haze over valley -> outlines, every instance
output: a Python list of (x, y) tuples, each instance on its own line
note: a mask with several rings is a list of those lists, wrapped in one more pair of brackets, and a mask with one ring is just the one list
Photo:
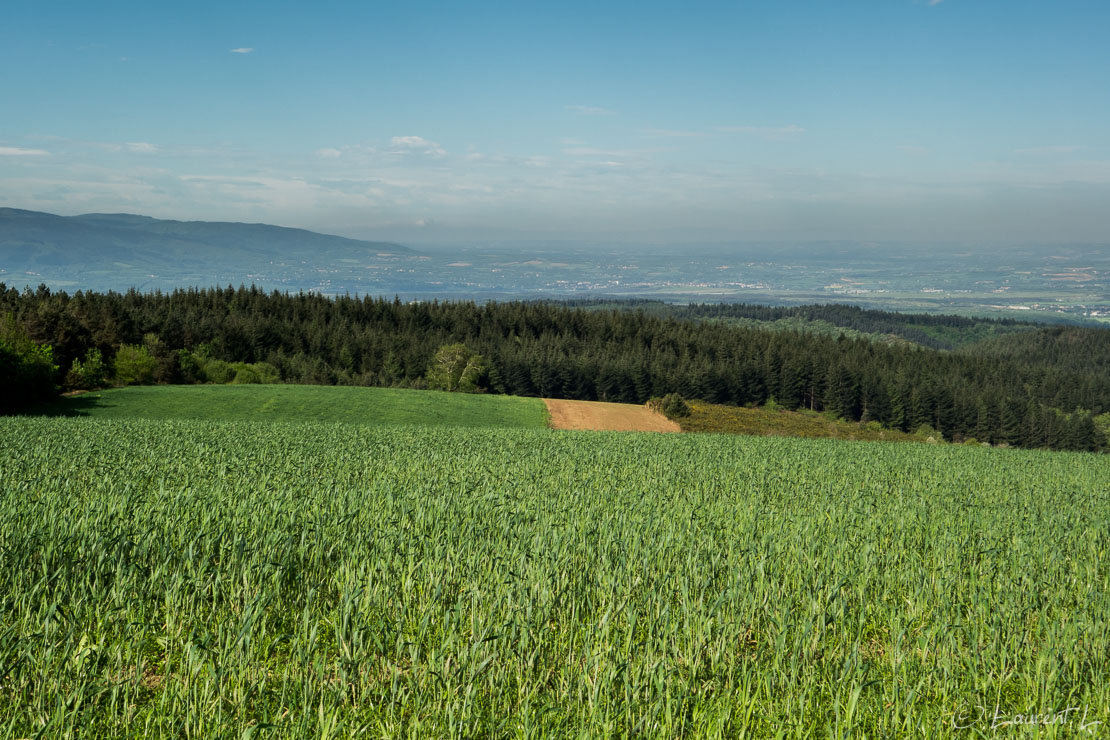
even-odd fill
[(415, 249), (394, 243), (358, 240), (260, 224), (167, 221), (126, 214), (91, 214), (73, 217), (0, 208), (0, 281), (18, 289), (43, 285), (62, 290), (171, 290), (178, 287), (256, 286), (273, 290), (427, 299), (650, 298), (672, 302), (745, 302), (784, 305), (837, 302), (891, 310), (1006, 315), (1055, 321), (1098, 321), (1110, 318), (1110, 248), (1097, 244), (1016, 245), (815, 242), (640, 244), (560, 242), (492, 242), (452, 245), (430, 244)]

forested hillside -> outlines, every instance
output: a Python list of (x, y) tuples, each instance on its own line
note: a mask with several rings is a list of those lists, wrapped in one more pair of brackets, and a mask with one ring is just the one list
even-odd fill
[(726, 323), (653, 316), (643, 311), (593, 310), (539, 303), (403, 303), (395, 300), (270, 293), (251, 288), (176, 291), (170, 294), (60, 293), (6, 289), (0, 283), (0, 315), (10, 314), (34, 341), (52, 346), (58, 384), (94, 349), (109, 366), (122, 352), (145, 352), (155, 361), (149, 381), (171, 383), (206, 382), (205, 363), (264, 363), (266, 378), (287, 382), (422, 387), (431, 356), (444, 344), (463, 343), (486, 359), (479, 386), (496, 393), (638, 403), (672, 392), (712, 402), (745, 405), (774, 401), (787, 408), (806, 408), (905, 430), (928, 426), (951, 438), (1060, 449), (1094, 450), (1107, 444), (1094, 419), (1110, 410), (1110, 331), (1078, 327), (1033, 329), (949, 353), (910, 345), (733, 326)]
[(994, 337), (1028, 330), (1044, 325), (1012, 319), (987, 318), (945, 314), (908, 314), (862, 308), (843, 304), (788, 306), (771, 306), (740, 303), (669, 304), (661, 301), (640, 299), (618, 302), (607, 300), (565, 301), (563, 305), (587, 308), (614, 308), (640, 310), (658, 317), (712, 321), (742, 326), (802, 331), (806, 333), (837, 335), (843, 333), (851, 337), (865, 336), (882, 341), (904, 341), (936, 349), (952, 349)]

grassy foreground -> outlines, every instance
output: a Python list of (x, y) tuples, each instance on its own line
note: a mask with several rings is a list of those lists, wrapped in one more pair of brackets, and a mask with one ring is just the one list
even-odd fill
[(411, 424), (445, 426), (487, 426), (541, 428), (546, 425), (546, 411), (542, 400), (534, 398), (381, 388), (293, 385), (186, 385), (182, 386), (138, 386), (100, 391), (61, 399), (42, 411), (50, 415), (83, 416), (100, 419), (206, 419), (228, 421), (295, 421), (342, 422), (358, 424)]
[(0, 737), (490, 737), (991, 736), (991, 716), (1085, 707), (1090, 721), (1110, 721), (1110, 530), (1110, 458), (1096, 455), (770, 438), (236, 422), (8, 418), (0, 427)]

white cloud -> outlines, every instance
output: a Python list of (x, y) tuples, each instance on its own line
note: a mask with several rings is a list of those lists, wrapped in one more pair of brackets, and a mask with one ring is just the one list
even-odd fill
[(256, 50), (252, 47), (238, 47), (230, 50), (230, 53), (241, 54), (250, 54)]
[(148, 142), (127, 142), (122, 144), (114, 142), (87, 142), (76, 140), (64, 140), (68, 143), (83, 146), (92, 146), (105, 151), (114, 152), (120, 152), (125, 151), (140, 154), (153, 154), (160, 151), (159, 147)]
[(579, 105), (568, 105), (564, 107), (570, 111), (586, 115), (613, 115), (614, 111), (602, 107)]
[(1016, 149), (1015, 152), (1021, 154), (1052, 154), (1071, 153), (1085, 149), (1085, 146), (1071, 145), (1051, 145), (1046, 146)]
[(31, 149), (16, 147), (4, 147), (0, 146), (0, 156), (40, 156), (49, 155), (49, 152), (39, 149)]
[[(583, 233), (707, 224), (726, 232), (741, 219), (768, 229), (786, 229), (811, 217), (834, 231), (842, 224), (833, 213), (871, 213), (894, 222), (896, 213), (919, 219), (921, 234), (933, 228), (925, 213), (996, 192), (998, 203), (1066, 202), (1063, 194), (1074, 192), (1091, 200), (1110, 189), (1110, 161), (1086, 161), (1082, 154), (1015, 154), (1012, 144), (1001, 161), (941, 171), (908, 165), (927, 162), (930, 151), (913, 158), (919, 144), (908, 137), (886, 146), (890, 166), (869, 174), (806, 167), (794, 170), (721, 162), (684, 162), (671, 156), (654, 158), (656, 145), (683, 145), (683, 140), (639, 139), (640, 144), (555, 138), (529, 156), (465, 147), (436, 156), (439, 145), (423, 136), (385, 136), (373, 145), (334, 141), (323, 149), (306, 149), (285, 163), (262, 151), (230, 148), (190, 149), (163, 141), (156, 155), (131, 154), (137, 142), (110, 144), (39, 136), (2, 141), (12, 175), (0, 178), (0, 203), (37, 210), (96, 211), (127, 211), (164, 217), (269, 222), (311, 228), (333, 221), (358, 226), (408, 223), (433, 216), (443, 224), (464, 223), (479, 228), (573, 229)], [(787, 141), (769, 145), (772, 149), (797, 147), (809, 137), (779, 119), (780, 126), (741, 126), (732, 134), (707, 126), (703, 136), (688, 143), (759, 146), (762, 136), (786, 136)], [(1077, 205), (1065, 214), (1082, 213), (1071, 233), (1088, 234), (1105, 221), (1102, 211)], [(183, 175), (178, 161), (188, 156), (189, 175)], [(1047, 137), (1026, 139), (1031, 146), (1053, 141)], [(51, 150), (31, 149), (37, 143)], [(22, 156), (34, 152), (51, 156)]]
[(944, 1), (942, 0), (928, 0), (928, 5), (930, 6), (934, 6), (939, 4)]
[(445, 155), (446, 151), (440, 147), (436, 142), (425, 139), (419, 136), (411, 135), (409, 136), (395, 136), (391, 138), (391, 143), (394, 148), (395, 153), (406, 151), (410, 151), (423, 150), (424, 154), (440, 156)]
[(774, 127), (764, 126), (721, 126), (716, 129), (721, 132), (754, 135), (767, 140), (780, 140), (797, 136), (805, 133), (806, 129), (795, 124), (790, 124), (785, 126)]
[(626, 156), (629, 152), (602, 149), (591, 147), (569, 147), (562, 150), (565, 154), (573, 156), (603, 156), (607, 157), (622, 156)]
[(699, 131), (661, 129), (656, 129), (646, 129), (641, 132), (645, 135), (656, 137), (679, 138), (691, 138), (704, 136), (704, 133)]
[(437, 146), (437, 144), (418, 136), (396, 136), (391, 138), (391, 143), (395, 146), (414, 148), (424, 148)]

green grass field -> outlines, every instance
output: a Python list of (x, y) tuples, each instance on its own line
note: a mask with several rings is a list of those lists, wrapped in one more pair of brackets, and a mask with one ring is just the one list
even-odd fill
[(62, 399), (40, 411), (46, 415), (83, 416), (98, 419), (205, 419), (227, 421), (312, 421), (363, 424), (411, 424), (445, 426), (481, 426), (539, 428), (546, 426), (546, 409), (541, 399), (400, 389), (293, 385), (189, 385), (185, 386), (138, 386), (100, 391)]
[[(993, 718), (1085, 707), (1088, 721), (1110, 722), (1110, 457), (1088, 454), (728, 436), (557, 432), (550, 430), (171, 420), (21, 417), (0, 420), (0, 736), (7, 737), (735, 737), (994, 737)], [(1072, 726), (1045, 728), (1043, 736), (1085, 736)]]

